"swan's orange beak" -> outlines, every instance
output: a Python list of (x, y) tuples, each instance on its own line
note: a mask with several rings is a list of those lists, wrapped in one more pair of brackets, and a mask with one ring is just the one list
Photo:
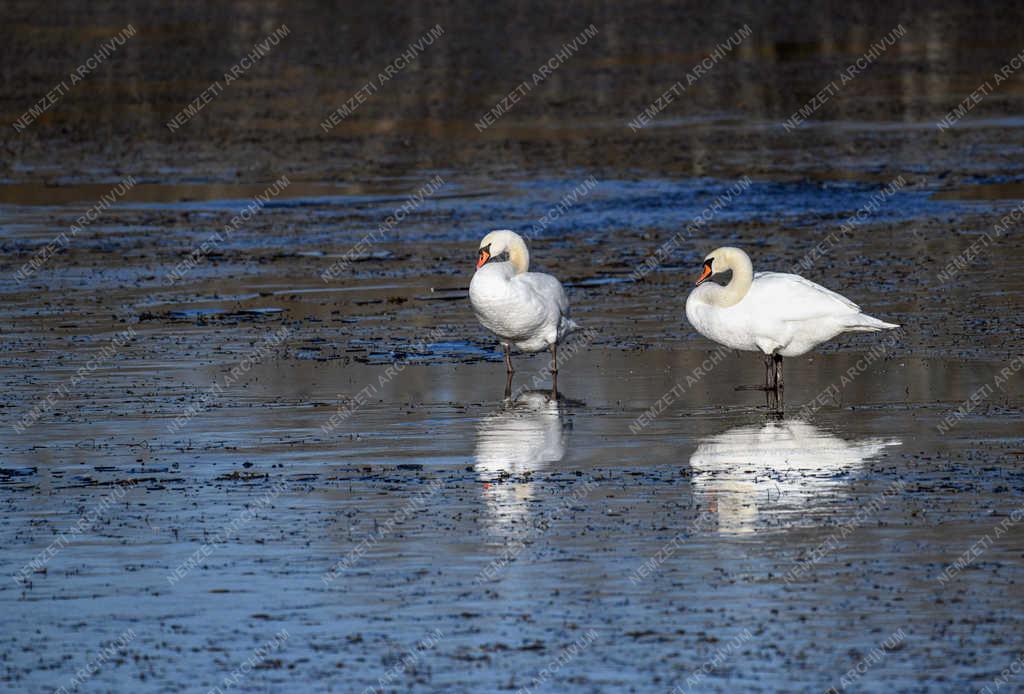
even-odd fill
[(709, 278), (712, 276), (711, 263), (705, 263), (702, 273), (695, 284), (695, 286), (699, 286)]
[(488, 261), (490, 257), (490, 253), (485, 249), (481, 249), (478, 255), (478, 259), (476, 265), (476, 269), (481, 268)]

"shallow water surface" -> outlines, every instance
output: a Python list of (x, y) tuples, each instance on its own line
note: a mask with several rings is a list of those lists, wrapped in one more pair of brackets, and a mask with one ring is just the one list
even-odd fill
[[(130, 640), (89, 682), (101, 688), (148, 684), (167, 690), (216, 687), (255, 651), (262, 659), (245, 686), (275, 688), (301, 681), (342, 692), (388, 682), (403, 688), (501, 690), (523, 686), (576, 643), (551, 685), (599, 690), (683, 687), (709, 659), (718, 664), (699, 681), (709, 688), (827, 689), (881, 643), (898, 643), (860, 680), (865, 688), (980, 687), (1013, 660), (1022, 614), (1004, 607), (1024, 597), (1019, 517), (1024, 501), (1018, 347), (1020, 275), (986, 259), (938, 288), (934, 273), (969, 244), (947, 224), (980, 231), (1011, 209), (1011, 202), (936, 201), (933, 186), (908, 189), (803, 272), (857, 299), (869, 312), (904, 325), (897, 336), (849, 335), (786, 365), (786, 416), (768, 418), (760, 394), (733, 390), (762, 378), (760, 359), (750, 354), (717, 355), (682, 319), (682, 304), (703, 250), (724, 239), (750, 248), (760, 267), (788, 269), (880, 189), (873, 183), (756, 182), (712, 223), (679, 237), (679, 250), (643, 277), (636, 267), (733, 183), (729, 181), (606, 180), (532, 240), (536, 265), (564, 277), (584, 333), (562, 370), (554, 399), (544, 356), (516, 356), (516, 391), (506, 402), (501, 355), (471, 317), (465, 294), (477, 230), (496, 218), (524, 231), (583, 179), (452, 186), (362, 255), (350, 251), (404, 197), (345, 193), (273, 202), (188, 271), (168, 281), (170, 269), (245, 202), (143, 198), (112, 209), (24, 281), (5, 280), (4, 434), (0, 492), (8, 512), (0, 553), (11, 579), (0, 584), (8, 683), (32, 690), (61, 686), (111, 642)], [(82, 211), (75, 205), (34, 206), (29, 196), (6, 205), (8, 243), (36, 249)], [(949, 569), (965, 551), (998, 532), (983, 555), (961, 570)], [(338, 258), (351, 263), (337, 279), (320, 276)], [(1006, 235), (999, 250), (1017, 249), (1019, 236)], [(128, 327), (133, 337), (107, 350)]]
[[(757, 358), (729, 356), (639, 430), (637, 421), (676, 382), (685, 384), (709, 358), (705, 352), (629, 352), (588, 348), (562, 366), (559, 398), (552, 398), (541, 357), (521, 359), (514, 402), (502, 402), (503, 368), (491, 361), (409, 365), (382, 384), (387, 365), (273, 358), (254, 368), (243, 386), (229, 391), (173, 433), (167, 427), (194, 391), (220, 378), (221, 366), (176, 373), (162, 386), (140, 373), (130, 379), (128, 406), (93, 410), (107, 389), (95, 388), (75, 408), (89, 417), (27, 431), (21, 446), (9, 447), (1, 493), (10, 512), (2, 544), (5, 566), (20, 567), (38, 555), (50, 533), (70, 533), (78, 518), (126, 483), (134, 484), (21, 585), (9, 580), (0, 589), (13, 628), (7, 629), (8, 673), (20, 685), (50, 686), (92, 649), (132, 628), (127, 659), (96, 677), (109, 687), (137, 675), (169, 686), (212, 687), (249, 653), (285, 628), (288, 636), (255, 681), (270, 687), (304, 676), (341, 691), (371, 685), (421, 639), (437, 634), (419, 664), (397, 680), (408, 686), (498, 689), (517, 685), (591, 630), (587, 648), (560, 671), (558, 680), (592, 687), (677, 686), (727, 641), (738, 643), (736, 654), (711, 677), (755, 689), (772, 679), (821, 690), (884, 639), (902, 629), (904, 643), (866, 676), (865, 686), (916, 686), (927, 662), (927, 681), (980, 682), (993, 671), (976, 651), (1012, 660), (1019, 623), (1002, 605), (1023, 598), (1024, 564), (1016, 534), (994, 543), (979, 564), (945, 585), (936, 578), (951, 561), (1019, 506), (1021, 397), (1004, 392), (941, 436), (937, 428), (960, 394), (995, 380), (996, 366), (884, 357), (811, 413), (804, 407), (865, 357), (857, 352), (790, 360), (787, 417), (768, 419), (755, 394), (734, 392), (735, 383), (761, 376)], [(369, 387), (375, 393), (360, 407), (345, 398)], [(58, 647), (38, 622), (67, 634)], [(195, 569), (185, 565), (196, 551), (204, 552)]]

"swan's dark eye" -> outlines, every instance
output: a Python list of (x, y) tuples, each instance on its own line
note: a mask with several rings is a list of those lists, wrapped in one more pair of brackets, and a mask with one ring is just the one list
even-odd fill
[(704, 262), (704, 266), (710, 269), (712, 266), (714, 258), (707, 258)]
[(509, 250), (507, 248), (496, 254), (492, 254), (491, 250), (492, 244), (479, 248), (477, 266), (478, 269), (484, 265), (490, 263), (495, 263), (506, 262), (510, 260)]

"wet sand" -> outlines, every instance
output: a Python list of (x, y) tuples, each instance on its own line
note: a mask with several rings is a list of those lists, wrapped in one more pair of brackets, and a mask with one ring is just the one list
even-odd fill
[[(496, 12), (501, 31), (450, 4), (415, 11), (379, 3), (352, 16), (296, 2), (263, 11), (234, 5), (246, 23), (216, 8), (154, 9), (136, 22), (141, 34), (24, 134), (6, 128), (0, 187), (0, 322), (4, 327), (0, 421), (1, 568), (0, 680), (9, 691), (53, 691), (121, 639), (81, 690), (207, 691), (248, 662), (237, 689), (364, 691), (503, 691), (538, 683), (536, 691), (960, 691), (988, 686), (1021, 655), (1024, 501), (1021, 353), (1024, 253), (1018, 224), (993, 232), (1021, 201), (1021, 88), (1007, 83), (950, 131), (933, 123), (1024, 45), (1010, 10), (991, 18), (966, 5), (942, 11), (873, 5), (811, 16), (792, 10), (687, 11), (649, 4), (581, 13), (530, 5)], [(758, 395), (732, 389), (762, 377), (758, 356), (717, 353), (684, 322), (683, 304), (705, 251), (727, 242), (749, 249), (758, 269), (789, 271), (821, 242), (828, 250), (799, 271), (904, 327), (898, 339), (851, 334), (786, 365), (786, 417), (768, 418)], [(473, 318), (465, 299), (478, 237), (497, 226), (530, 232), (534, 266), (566, 280), (577, 321), (594, 331), (562, 367), (555, 401), (542, 356), (517, 356), (516, 402), (504, 402), (501, 354)], [(16, 60), (25, 43), (0, 43), (7, 71), (0, 109), (11, 122), (80, 58), (65, 47), (73, 25), (98, 42), (134, 19), (104, 8), (43, 26), (27, 2), (3, 10), (37, 48), (34, 60)], [(593, 20), (600, 36), (493, 128), (479, 134), (472, 124), (552, 52)], [(173, 136), (163, 123), (282, 21), (294, 36)], [(909, 36), (794, 134), (779, 124), (898, 21)], [(328, 134), (317, 123), (434, 22), (448, 32), (409, 69)], [(649, 128), (634, 134), (626, 123), (745, 21), (756, 33)], [(644, 277), (636, 269), (746, 175), (752, 184)], [(174, 270), (284, 174), (291, 183), (184, 270)], [(139, 184), (51, 254), (44, 249), (129, 174)], [(352, 251), (434, 176), (445, 184), (361, 251)], [(828, 238), (898, 175), (906, 184), (834, 244)], [(589, 179), (597, 182), (564, 214), (539, 222)], [(948, 265), (978, 243), (969, 266)]]

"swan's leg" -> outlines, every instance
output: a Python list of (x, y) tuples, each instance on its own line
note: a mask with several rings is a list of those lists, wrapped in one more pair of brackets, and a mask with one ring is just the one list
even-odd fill
[(551, 372), (552, 378), (552, 398), (557, 399), (557, 377), (558, 373), (557, 352), (557, 343), (552, 343), (550, 348), (552, 356)]
[(509, 343), (503, 344), (504, 354), (507, 376), (504, 396), (506, 400), (511, 398), (511, 392), (514, 370), (511, 359), (511, 348)]
[(783, 358), (777, 354), (773, 355), (774, 387), (774, 394), (777, 414), (781, 415), (783, 408)]
[(779, 355), (778, 362), (778, 375), (779, 409), (781, 414), (784, 404), (784, 393), (783, 370), (783, 358)]
[(771, 354), (764, 354), (765, 377), (763, 386), (751, 385), (738, 385), (734, 387), (734, 391), (763, 391), (767, 392), (774, 389), (773, 380), (773, 363)]
[(504, 352), (504, 356), (507, 373), (510, 375), (514, 373), (514, 369), (512, 365), (511, 356), (510, 344), (505, 343), (507, 344), (503, 344)]

